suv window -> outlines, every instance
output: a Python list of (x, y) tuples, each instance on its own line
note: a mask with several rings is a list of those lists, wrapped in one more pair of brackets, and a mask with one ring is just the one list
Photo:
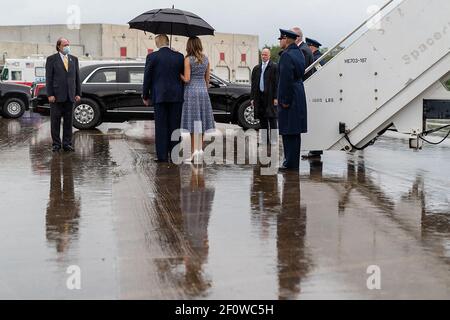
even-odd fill
[(141, 84), (144, 82), (144, 71), (130, 71), (129, 76), (130, 74), (130, 83)]
[(88, 83), (117, 83), (117, 70), (113, 69), (101, 69), (103, 70), (98, 70), (88, 81)]
[(144, 69), (142, 68), (124, 68), (123, 79), (125, 83), (136, 84), (143, 84), (144, 80)]

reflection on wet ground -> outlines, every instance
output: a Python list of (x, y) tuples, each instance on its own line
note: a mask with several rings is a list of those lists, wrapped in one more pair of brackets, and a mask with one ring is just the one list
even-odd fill
[[(300, 175), (290, 173), (262, 177), (260, 168), (248, 165), (214, 165), (203, 167), (161, 165), (153, 162), (154, 152), (153, 122), (103, 124), (98, 131), (75, 132), (76, 154), (52, 154), (48, 118), (28, 114), (20, 120), (0, 119), (0, 210), (2, 221), (0, 225), (0, 298), (79, 299), (83, 298), (158, 299), (312, 299), (319, 298), (355, 299), (450, 298), (450, 166), (450, 144), (427, 148), (420, 152), (411, 152), (399, 137), (384, 137), (373, 147), (353, 155), (335, 152), (326, 153), (322, 162), (303, 162)], [(71, 264), (81, 267), (82, 290), (67, 290), (67, 269)], [(373, 264), (381, 268), (381, 290), (369, 290), (367, 268)]]

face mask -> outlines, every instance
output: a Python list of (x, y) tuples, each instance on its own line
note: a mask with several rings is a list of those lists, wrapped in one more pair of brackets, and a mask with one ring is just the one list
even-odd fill
[(66, 46), (67, 47), (64, 47), (62, 52), (65, 56), (66, 55), (70, 54), (70, 46)]

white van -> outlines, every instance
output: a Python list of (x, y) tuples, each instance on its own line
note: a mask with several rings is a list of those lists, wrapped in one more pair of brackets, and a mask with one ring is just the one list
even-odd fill
[(5, 63), (0, 79), (1, 81), (20, 84), (30, 86), (35, 82), (45, 81), (45, 65), (46, 61), (44, 58), (40, 58), (32, 59), (29, 58), (25, 59), (6, 59)]

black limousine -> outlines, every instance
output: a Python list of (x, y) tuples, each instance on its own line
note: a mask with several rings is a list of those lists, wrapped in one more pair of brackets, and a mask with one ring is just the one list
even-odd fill
[[(79, 69), (82, 83), (82, 98), (80, 103), (76, 104), (74, 111), (74, 127), (81, 130), (92, 129), (104, 122), (123, 122), (133, 120), (152, 120), (154, 116), (154, 108), (145, 106), (142, 101), (142, 87), (144, 75), (144, 63), (110, 63), (86, 66)], [(245, 129), (256, 129), (259, 125), (259, 121), (254, 118), (254, 113), (250, 101), (250, 93), (251, 89), (249, 85), (232, 84), (223, 80), (212, 74), (209, 92), (213, 108), (214, 115), (217, 122), (238, 124)], [(39, 113), (48, 113), (49, 105), (44, 82), (32, 85), (32, 101), (33, 111)]]

